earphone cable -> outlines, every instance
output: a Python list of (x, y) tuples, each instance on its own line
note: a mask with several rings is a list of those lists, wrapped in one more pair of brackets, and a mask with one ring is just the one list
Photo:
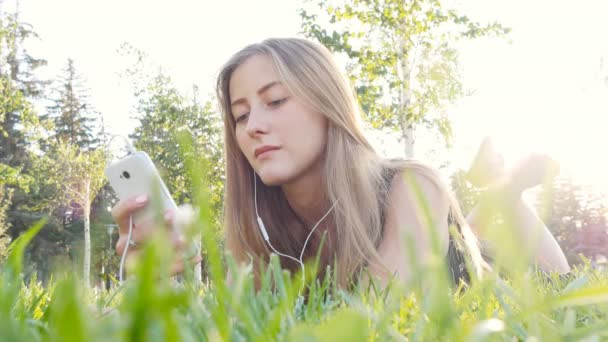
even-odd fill
[(123, 276), (124, 272), (124, 267), (129, 247), (131, 243), (132, 236), (133, 224), (132, 215), (130, 215), (129, 218), (129, 225), (128, 230), (127, 241), (126, 243), (121, 257), (119, 269), (119, 282), (122, 283), (124, 278)]
[(263, 234), (264, 238), (270, 247), (276, 254), (293, 260), (299, 263), (301, 267), (302, 273), (302, 286), (304, 286), (305, 276), (305, 269), (303, 261), (303, 255), (306, 248), (308, 242), (310, 238), (319, 225), (329, 214), (334, 208), (337, 203), (337, 200), (326, 213), (315, 225), (311, 230), (306, 239), (300, 254), (300, 258), (298, 259), (289, 255), (278, 252), (272, 245), (266, 230), (258, 212), (257, 199), (257, 181), (255, 171), (253, 172), (254, 192), (254, 201), (255, 211), (259, 227)]
[[(303, 265), (302, 265), (301, 261), (291, 256), (277, 251), (272, 245), (269, 239), (267, 234), (263, 234), (265, 239), (273, 251), (277, 254), (284, 257), (289, 258), (297, 262), (302, 266), (302, 270), (304, 271)], [(261, 219), (258, 212), (257, 201), (257, 187), (255, 175), (255, 171), (253, 174), (254, 188), (254, 200), (256, 216), (261, 223)], [(262, 222), (262, 225), (259, 227), (264, 231), (262, 232), (266, 232)]]

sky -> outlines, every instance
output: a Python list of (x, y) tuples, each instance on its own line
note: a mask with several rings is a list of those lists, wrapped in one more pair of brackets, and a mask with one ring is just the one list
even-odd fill
[[(455, 140), (449, 157), (454, 168), (466, 168), (484, 136), (491, 136), (510, 164), (530, 152), (547, 152), (561, 162), (563, 172), (608, 193), (608, 155), (605, 151), (608, 119), (608, 22), (608, 0), (582, 0), (575, 2), (556, 0), (454, 0), (454, 5), (471, 18), (483, 22), (497, 21), (513, 30), (506, 39), (481, 39), (460, 44), (461, 70), (465, 87), (473, 94), (455, 103), (448, 111), (454, 122)], [(125, 68), (125, 60), (116, 52), (121, 43), (127, 42), (146, 52), (154, 63), (163, 67), (181, 89), (188, 90), (194, 82), (206, 94), (211, 92), (216, 73), (227, 58), (245, 45), (271, 37), (298, 36), (300, 21), (296, 11), (302, 2), (293, 0), (154, 1), (126, 0), (87, 1), (81, 0), (20, 0), (21, 19), (33, 25), (42, 40), (29, 44), (30, 53), (49, 60), (49, 65), (39, 75), (52, 79), (66, 63), (67, 58), (73, 58), (78, 69), (87, 78), (93, 104), (103, 115), (109, 130), (116, 134), (129, 134), (137, 121), (126, 119), (134, 115), (129, 86), (117, 75)], [(374, 134), (369, 134), (380, 150), (388, 156), (400, 156), (402, 149), (398, 143), (389, 139), (381, 144)], [(420, 149), (426, 152), (435, 141), (421, 130)]]

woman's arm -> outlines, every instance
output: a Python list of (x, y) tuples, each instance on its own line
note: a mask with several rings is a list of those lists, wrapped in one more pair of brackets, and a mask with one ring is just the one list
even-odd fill
[[(433, 254), (433, 239), (437, 239), (436, 252), (443, 257), (447, 253), (449, 239), (448, 224), (449, 202), (448, 196), (429, 178), (417, 172), (409, 172), (405, 174), (398, 174), (392, 181), (387, 199), (385, 214), (386, 219), (384, 229), (384, 235), (379, 246), (378, 251), (382, 260), (392, 273), (396, 273), (396, 277), (402, 281), (408, 281), (412, 275), (412, 267), (423, 267), (428, 264), (430, 258)], [(374, 272), (375, 267), (369, 267), (372, 273), (379, 274), (379, 272)]]

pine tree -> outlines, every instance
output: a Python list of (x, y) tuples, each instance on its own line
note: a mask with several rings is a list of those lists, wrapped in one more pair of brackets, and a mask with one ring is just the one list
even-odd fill
[(53, 134), (56, 140), (66, 144), (73, 144), (84, 150), (92, 150), (99, 144), (100, 140), (97, 136), (96, 128), (97, 118), (100, 116), (89, 102), (88, 90), (85, 86), (86, 81), (83, 76), (77, 73), (73, 59), (68, 59), (66, 67), (62, 71), (62, 75), (58, 77), (57, 85), (51, 98), (52, 105), (47, 107), (48, 114), (42, 117), (53, 120), (54, 126), (54, 130)]
[(26, 162), (27, 149), (34, 139), (34, 134), (32, 128), (38, 127), (38, 118), (31, 105), (31, 101), (41, 97), (47, 82), (39, 80), (34, 76), (34, 71), (38, 68), (47, 64), (46, 60), (33, 57), (24, 47), (24, 41), (38, 38), (31, 25), (20, 21), (18, 12), (12, 14), (0, 13), (0, 96), (2, 100), (0, 104), (0, 162), (13, 167), (23, 166)]
[(5, 185), (0, 185), (0, 263), (6, 257), (7, 253), (8, 244), (10, 243), (10, 236), (8, 235), (9, 223), (6, 216), (9, 205), (10, 206), (12, 194), (12, 189), (6, 189)]
[(23, 208), (32, 203), (28, 195), (35, 181), (28, 171), (31, 161), (29, 150), (36, 141), (39, 126), (38, 117), (31, 102), (40, 96), (44, 88), (45, 82), (37, 80), (33, 75), (36, 68), (46, 64), (45, 60), (34, 58), (24, 49), (24, 41), (38, 37), (31, 26), (20, 21), (17, 13), (0, 13), (0, 183), (6, 186), (6, 191), (12, 191), (12, 201), (7, 210), (7, 226), (10, 226), (10, 236), (15, 237), (37, 219)]

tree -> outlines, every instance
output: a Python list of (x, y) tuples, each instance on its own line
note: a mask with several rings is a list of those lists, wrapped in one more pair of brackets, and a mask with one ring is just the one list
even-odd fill
[[(73, 60), (68, 59), (66, 66), (58, 77), (48, 99), (51, 103), (47, 107), (47, 114), (41, 116), (41, 121), (49, 123), (46, 137), (39, 139), (41, 148), (45, 153), (42, 164), (36, 163), (37, 173), (48, 176), (42, 179), (36, 178), (39, 183), (36, 194), (29, 194), (37, 200), (37, 212), (45, 212), (53, 217), (32, 244), (32, 254), (36, 259), (38, 273), (43, 270), (48, 271), (48, 260), (52, 254), (64, 259), (61, 255), (73, 255), (75, 243), (84, 240), (84, 248), (82, 253), (85, 283), (90, 285), (91, 243), (90, 233), (91, 227), (91, 202), (99, 190), (91, 183), (88, 187), (93, 198), (86, 200), (87, 182), (94, 183), (96, 175), (92, 175), (91, 179), (81, 178), (89, 173), (83, 173), (78, 179), (67, 179), (70, 175), (63, 172), (62, 167), (69, 166), (73, 163), (86, 163), (89, 158), (94, 158), (102, 151), (95, 151), (100, 140), (95, 132), (96, 116), (99, 115), (88, 102), (88, 91), (85, 85), (86, 79), (77, 72)], [(72, 154), (77, 155), (77, 160), (69, 161), (64, 159)], [(49, 245), (55, 245), (58, 252), (47, 250)], [(70, 192), (66, 190), (65, 184), (71, 184), (73, 188)], [(100, 167), (104, 165), (105, 161), (96, 161)], [(93, 167), (80, 166), (85, 171)], [(80, 187), (72, 182), (81, 182)]]
[(23, 166), (26, 162), (26, 150), (33, 140), (34, 130), (38, 125), (38, 118), (32, 107), (30, 101), (41, 96), (46, 82), (38, 80), (33, 75), (34, 70), (47, 64), (46, 60), (35, 58), (28, 53), (24, 46), (25, 41), (38, 36), (29, 24), (21, 22), (17, 13), (12, 14), (0, 13), (0, 99), (0, 120), (2, 124), (0, 130), (0, 162), (12, 167)]
[(52, 120), (54, 124), (54, 130), (53, 134), (55, 139), (65, 143), (73, 144), (84, 150), (90, 150), (96, 147), (100, 140), (94, 130), (99, 115), (88, 101), (88, 96), (84, 77), (76, 72), (73, 59), (68, 59), (67, 66), (62, 70), (62, 75), (58, 77), (58, 85), (54, 90), (54, 94), (51, 98), (52, 105), (47, 107), (48, 114), (43, 116), (43, 118)]
[(549, 186), (542, 189), (539, 193), (536, 206), (541, 216), (552, 233), (563, 247), (569, 262), (574, 263), (581, 262), (578, 253), (582, 251), (597, 251), (586, 256), (592, 258), (597, 254), (607, 254), (608, 244), (598, 246), (590, 245), (590, 242), (600, 242), (604, 240), (608, 240), (608, 236), (600, 237), (601, 234), (606, 235), (606, 220), (608, 216), (608, 203), (605, 196), (589, 187), (578, 184), (568, 177), (558, 177)]
[[(7, 230), (12, 238), (19, 235), (42, 217), (48, 217), (46, 225), (28, 247), (25, 254), (27, 266), (26, 274), (34, 270), (43, 281), (47, 278), (49, 266), (60, 257), (63, 263), (74, 250), (74, 240), (81, 240), (85, 218), (80, 219), (80, 210), (73, 210), (75, 215), (66, 217), (67, 208), (58, 203), (63, 190), (53, 180), (64, 171), (55, 159), (56, 151), (41, 155), (39, 146), (51, 148), (49, 143), (43, 140), (54, 133), (49, 121), (41, 120), (32, 105), (33, 101), (44, 98), (48, 82), (39, 80), (34, 77), (35, 69), (46, 64), (45, 60), (35, 58), (26, 51), (23, 43), (38, 37), (30, 25), (20, 21), (18, 13), (10, 14), (2, 12), (0, 16), (0, 185), (5, 191), (4, 201), (0, 201), (7, 208), (4, 216), (7, 222), (1, 226)], [(6, 196), (7, 193), (13, 193), (9, 203)]]
[(8, 234), (9, 222), (8, 222), (6, 214), (11, 202), (12, 193), (11, 189), (6, 189), (5, 185), (0, 185), (0, 263), (6, 258), (7, 254), (7, 249), (9, 244), (11, 240)]
[[(463, 89), (458, 70), (458, 53), (455, 44), (462, 39), (470, 39), (486, 36), (507, 34), (509, 30), (496, 23), (484, 25), (471, 21), (468, 17), (446, 8), (439, 0), (352, 0), (339, 2), (318, 2), (321, 14), (308, 12), (305, 8), (299, 10), (305, 35), (318, 41), (335, 52), (343, 55), (348, 59), (347, 70), (366, 118), (374, 128), (398, 132), (400, 140), (404, 142), (404, 151), (407, 158), (414, 158), (415, 128), (421, 124), (438, 130), (448, 146), (452, 133), (451, 125), (446, 112), (446, 106), (463, 95)], [(328, 23), (322, 23), (319, 16), (328, 19)]]
[(39, 39), (38, 35), (30, 24), (21, 21), (19, 17), (20, 14), (18, 10), (14, 13), (6, 13), (0, 12), (0, 17), (2, 36), (0, 46), (0, 74), (6, 76), (17, 84), (18, 88), (24, 95), (30, 99), (39, 98), (44, 94), (44, 88), (49, 82), (39, 80), (34, 76), (34, 72), (37, 68), (47, 65), (47, 61), (30, 55), (24, 44), (25, 40)]
[(24, 209), (29, 201), (28, 194), (35, 181), (29, 170), (31, 162), (29, 150), (35, 145), (42, 129), (37, 114), (33, 108), (32, 101), (42, 96), (46, 82), (35, 79), (34, 74), (35, 69), (46, 64), (45, 60), (32, 57), (24, 47), (24, 42), (38, 37), (30, 25), (19, 20), (19, 13), (10, 13), (0, 12), (0, 183), (6, 186), (7, 193), (12, 191), (12, 201), (7, 210), (8, 227), (10, 225), (10, 235), (15, 237), (30, 226), (36, 219)]
[(46, 176), (45, 184), (58, 190), (52, 192), (56, 197), (47, 199), (50, 204), (46, 207), (56, 207), (66, 206), (83, 217), (84, 225), (83, 278), (86, 286), (90, 286), (91, 245), (90, 226), (91, 205), (105, 182), (103, 172), (106, 162), (106, 155), (103, 149), (84, 151), (74, 144), (59, 142), (55, 145), (45, 154), (41, 156), (37, 162), (38, 169), (43, 171)]
[[(98, 149), (106, 149), (107, 140), (102, 117), (89, 102), (89, 93), (84, 76), (77, 72), (73, 59), (68, 59), (65, 67), (57, 78), (53, 91), (50, 97), (51, 105), (47, 106), (48, 114), (42, 117), (53, 122), (53, 128), (50, 141), (52, 145), (57, 143), (71, 145), (81, 152), (102, 153)], [(83, 253), (85, 273), (85, 278), (89, 278), (88, 273), (90, 269), (102, 269), (102, 276), (107, 278), (108, 260), (112, 259), (106, 251), (109, 238), (106, 233), (106, 225), (114, 222), (109, 216), (106, 208), (111, 205), (113, 198), (107, 183), (91, 195), (96, 195), (94, 201), (82, 207), (83, 213), (69, 207), (70, 203), (62, 203), (68, 207), (56, 209), (55, 214), (63, 219), (64, 224), (74, 231), (81, 227), (84, 232), (84, 248)], [(105, 160), (99, 164), (105, 166)], [(91, 284), (89, 280), (85, 280), (87, 284)], [(96, 218), (98, 222), (91, 222)], [(95, 237), (92, 241), (91, 234)]]
[(36, 123), (35, 114), (31, 104), (15, 86), (13, 81), (1, 75), (0, 76), (0, 97), (2, 101), (0, 104), (0, 163), (14, 169), (18, 169), (26, 164), (27, 149), (30, 143), (27, 138), (27, 129)]
[(139, 110), (143, 115), (140, 119), (140, 124), (131, 137), (134, 141), (137, 148), (145, 151), (156, 161), (165, 172), (167, 185), (175, 198), (178, 202), (189, 202), (191, 198), (191, 185), (187, 177), (184, 163), (180, 154), (180, 147), (175, 135), (180, 129), (187, 128), (192, 134), (199, 149), (207, 152), (209, 158), (215, 162), (216, 167), (215, 172), (221, 172), (221, 147), (219, 139), (219, 127), (217, 123), (217, 117), (210, 104), (201, 105), (196, 97), (189, 100), (179, 95), (176, 89), (170, 86), (170, 80), (160, 74), (149, 87), (151, 98), (140, 101)]

